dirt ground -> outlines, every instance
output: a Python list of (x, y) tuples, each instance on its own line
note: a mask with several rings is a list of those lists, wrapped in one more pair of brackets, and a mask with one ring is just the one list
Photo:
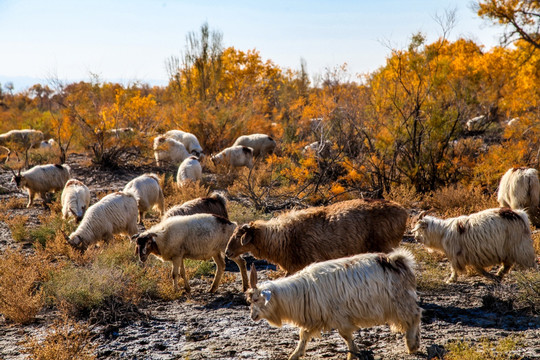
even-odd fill
[[(211, 279), (191, 279), (192, 295), (173, 301), (161, 301), (149, 302), (140, 307), (141, 318), (125, 324), (107, 324), (93, 327), (98, 358), (107, 359), (286, 359), (298, 342), (298, 330), (293, 327), (273, 328), (264, 321), (255, 322), (250, 319), (248, 306), (241, 291), (240, 275), (236, 272), (236, 281), (221, 284), (216, 294), (207, 294)], [(477, 343), (483, 338), (495, 341), (511, 336), (518, 338), (521, 345), (507, 358), (540, 359), (540, 318), (515, 307), (507, 300), (516, 285), (506, 281), (500, 285), (492, 284), (479, 276), (461, 277), (458, 283), (445, 285), (439, 290), (419, 292), (419, 304), (423, 309), (420, 353), (413, 355), (407, 355), (402, 334), (392, 334), (386, 325), (355, 331), (355, 341), (362, 350), (362, 359), (429, 359), (441, 354), (449, 341), (466, 340)], [(0, 359), (26, 359), (28, 355), (22, 354), (23, 342), (29, 337), (43, 337), (55, 315), (51, 312), (40, 314), (36, 322), (26, 326), (7, 324), (0, 315)], [(81, 158), (75, 156), (69, 161), (75, 177), (87, 183), (93, 192), (119, 189), (133, 177), (152, 169), (138, 169), (109, 172), (88, 169), (81, 165)], [(346, 345), (334, 330), (310, 341), (305, 359), (346, 359)], [(0, 175), (0, 185), (9, 191), (0, 198), (26, 196), (9, 183), (10, 173), (3, 171)], [(7, 224), (0, 222), (0, 252), (11, 246), (22, 246), (14, 243)], [(39, 205), (30, 209), (16, 210), (22, 214), (29, 215), (30, 224), (37, 224), (37, 215), (46, 210)], [(263, 262), (257, 262), (261, 279), (267, 278), (268, 270), (264, 270)], [(449, 273), (448, 264), (444, 262), (440, 266)]]

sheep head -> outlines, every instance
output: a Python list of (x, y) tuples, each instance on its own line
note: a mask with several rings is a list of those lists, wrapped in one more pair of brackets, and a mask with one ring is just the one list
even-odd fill
[(160, 255), (159, 249), (155, 240), (158, 234), (152, 233), (143, 233), (141, 234), (136, 234), (131, 237), (132, 241), (135, 241), (136, 245), (135, 253), (139, 256), (140, 261), (144, 263), (147, 259), (150, 254)]
[(237, 257), (244, 253), (249, 251), (250, 246), (248, 245), (253, 241), (254, 235), (255, 230), (251, 223), (236, 228), (231, 237), (228, 243), (226, 251), (226, 255), (231, 258)]
[(271, 291), (266, 289), (261, 291), (257, 286), (257, 276), (256, 269), (254, 264), (252, 264), (250, 272), (250, 288), (247, 290), (246, 295), (247, 300), (250, 305), (251, 318), (255, 321), (259, 321), (260, 319), (265, 318), (266, 307), (271, 299)]

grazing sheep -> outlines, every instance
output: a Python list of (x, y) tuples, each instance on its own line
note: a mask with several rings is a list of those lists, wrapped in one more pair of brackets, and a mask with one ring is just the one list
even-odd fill
[[(471, 266), (479, 273), (497, 282), (516, 264), (526, 267), (535, 267), (535, 256), (527, 214), (521, 210), (512, 210), (508, 208), (493, 208), (469, 215), (444, 220), (428, 216), (419, 219), (412, 231), (417, 241), (432, 249), (445, 253), (451, 263), (452, 273), (447, 283), (456, 281), (459, 272), (463, 272), (467, 266)], [(484, 270), (484, 268), (503, 263), (496, 276)]]
[[(0, 134), (0, 146), (8, 150), (7, 158), (8, 160), (11, 153), (11, 151), (8, 146), (15, 145), (20, 147), (26, 151), (31, 148), (39, 145), (44, 137), (42, 132), (38, 130), (28, 129), (22, 130), (12, 130), (6, 133)], [(18, 155), (16, 152), (17, 157), (18, 159)]]
[(244, 166), (250, 169), (253, 167), (253, 149), (249, 147), (243, 146), (234, 146), (226, 148), (219, 153), (211, 157), (212, 162), (217, 165), (223, 163), (229, 165), (229, 173), (232, 168), (240, 167)]
[(486, 115), (482, 115), (469, 119), (466, 123), (466, 129), (470, 132), (474, 131), (478, 131), (485, 127), (488, 123), (489, 117)]
[(45, 193), (62, 190), (70, 177), (70, 167), (65, 164), (61, 165), (55, 164), (49, 164), (47, 165), (38, 165), (28, 170), (17, 175), (14, 173), (12, 181), (16, 182), (17, 187), (23, 189), (27, 189), (29, 198), (27, 208), (32, 205), (36, 194), (39, 194), (42, 199), (45, 199)]
[(188, 152), (183, 144), (177, 140), (160, 135), (155, 138), (153, 146), (155, 159), (156, 159), (157, 166), (162, 166), (164, 162), (172, 162), (175, 166), (179, 164), (190, 156), (189, 152)]
[[(224, 251), (230, 236), (236, 227), (236, 223), (233, 223), (226, 219), (212, 214), (195, 214), (186, 216), (174, 216), (166, 219), (144, 232), (131, 237), (136, 243), (136, 251), (141, 261), (145, 262), (149, 254), (153, 254), (163, 261), (172, 261), (173, 265), (172, 274), (174, 289), (178, 290), (178, 269), (183, 279), (186, 292), (190, 292), (190, 288), (183, 263), (183, 258), (198, 260), (214, 259), (217, 269), (210, 291), (215, 293), (225, 269)], [(242, 277), (243, 291), (247, 290), (247, 272), (245, 260), (240, 257), (231, 259), (236, 262), (241, 272)]]
[(193, 134), (179, 130), (171, 130), (164, 134), (165, 136), (176, 140), (182, 143), (190, 154), (200, 157), (202, 156), (203, 150), (199, 143), (198, 139)]
[(135, 131), (132, 127), (122, 127), (124, 128), (119, 128), (111, 129), (107, 130), (107, 133), (112, 135), (118, 138), (123, 137), (125, 137), (133, 135)]
[(227, 255), (232, 258), (248, 251), (257, 258), (265, 259), (280, 266), (289, 274), (293, 274), (311, 263), (368, 252), (388, 252), (399, 245), (405, 230), (408, 215), (405, 209), (395, 202), (369, 199), (357, 199), (337, 203), (324, 207), (315, 207), (287, 212), (267, 221), (258, 220), (237, 228), (231, 238), (227, 248)]
[(323, 142), (321, 142), (317, 141), (305, 146), (302, 152), (304, 154), (314, 153), (317, 157), (326, 158), (331, 154), (333, 144), (331, 141), (327, 140)]
[(80, 222), (89, 206), (90, 202), (90, 191), (86, 185), (80, 181), (75, 179), (70, 179), (66, 183), (62, 192), (61, 199), (63, 219), (67, 219), (71, 215), (75, 217), (77, 222)]
[(540, 201), (540, 183), (537, 170), (533, 168), (511, 168), (502, 177), (499, 185), (498, 194), (498, 202), (501, 207), (509, 207), (514, 210), (521, 209), (526, 211), (531, 221), (536, 224), (538, 221), (538, 208)]
[(56, 141), (52, 138), (46, 141), (41, 141), (39, 148), (44, 149), (52, 149), (52, 148), (56, 143)]
[(228, 219), (228, 214), (226, 206), (227, 201), (225, 197), (217, 193), (213, 193), (208, 197), (198, 198), (185, 202), (181, 205), (177, 205), (169, 209), (165, 214), (162, 220), (166, 219), (173, 216), (180, 216), (191, 215), (199, 213), (207, 213), (217, 215), (222, 217)]
[(161, 217), (164, 211), (164, 196), (160, 185), (158, 175), (151, 173), (142, 175), (132, 180), (124, 187), (123, 192), (132, 194), (137, 201), (139, 212), (138, 222), (141, 224), (145, 213), (153, 207), (157, 207), (157, 208)]
[(276, 142), (269, 136), (265, 134), (253, 134), (249, 135), (244, 135), (237, 138), (232, 146), (238, 146), (240, 145), (252, 148), (254, 157), (264, 156), (273, 152), (276, 146)]
[(300, 341), (289, 359), (298, 359), (304, 355), (306, 346), (312, 337), (319, 336), (321, 331), (337, 330), (348, 346), (348, 359), (352, 359), (359, 351), (353, 340), (353, 332), (361, 327), (389, 324), (393, 331), (405, 333), (405, 341), (409, 353), (417, 352), (420, 344), (420, 331), (421, 309), (417, 304), (416, 281), (414, 272), (415, 262), (411, 253), (404, 249), (397, 249), (388, 254), (364, 254), (312, 264), (296, 274), (289, 277), (266, 282), (257, 287), (257, 276), (253, 264), (250, 276), (250, 288), (246, 295), (251, 307), (251, 318), (255, 321), (265, 319), (273, 326), (281, 327), (284, 322), (300, 328)]
[(107, 242), (111, 240), (114, 234), (124, 234), (131, 236), (138, 232), (137, 223), (138, 210), (136, 198), (131, 194), (127, 194), (122, 192), (116, 192), (107, 195), (96, 203), (90, 206), (77, 229), (71, 234), (66, 239), (70, 245), (84, 251), (91, 245), (96, 243), (100, 240)]
[(184, 160), (180, 165), (178, 169), (177, 176), (177, 185), (180, 186), (189, 181), (194, 181), (192, 182), (198, 181), (202, 179), (202, 168), (198, 158), (194, 156), (190, 156), (190, 157)]

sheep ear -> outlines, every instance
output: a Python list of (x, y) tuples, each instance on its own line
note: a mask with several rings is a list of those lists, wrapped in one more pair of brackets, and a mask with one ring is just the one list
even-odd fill
[(262, 294), (265, 300), (265, 306), (267, 305), (271, 298), (271, 294), (272, 294), (270, 290), (266, 289), (261, 292), (261, 296)]
[(250, 288), (255, 289), (257, 288), (257, 274), (256, 269), (254, 264), (251, 265), (250, 273), (250, 277), (249, 282)]
[(242, 226), (241, 229), (243, 233), (241, 237), (241, 245), (244, 246), (248, 244), (252, 241), (253, 237), (253, 236), (250, 231), (253, 228), (248, 224), (246, 224)]
[(138, 238), (140, 234), (135, 234), (131, 236), (131, 241), (136, 241)]

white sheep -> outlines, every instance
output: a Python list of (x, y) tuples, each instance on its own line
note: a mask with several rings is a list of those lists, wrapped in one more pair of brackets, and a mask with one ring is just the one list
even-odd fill
[(45, 165), (39, 165), (21, 173), (20, 170), (18, 175), (14, 173), (12, 181), (16, 182), (17, 187), (28, 190), (29, 201), (26, 207), (30, 207), (33, 203), (36, 194), (39, 194), (42, 199), (45, 199), (46, 193), (59, 191), (63, 189), (70, 176), (70, 167), (65, 164), (61, 165), (57, 164), (49, 164)]
[(182, 143), (186, 148), (189, 153), (198, 157), (202, 156), (203, 150), (199, 143), (199, 142), (196, 136), (190, 133), (179, 130), (171, 130), (165, 133), (166, 137), (172, 138)]
[(307, 154), (311, 153), (318, 157), (324, 158), (328, 157), (331, 153), (332, 148), (333, 144), (330, 140), (325, 140), (327, 141), (317, 141), (305, 146), (303, 149), (302, 153), (306, 155)]
[(240, 145), (252, 148), (254, 157), (264, 156), (273, 152), (276, 147), (276, 142), (269, 136), (265, 134), (253, 134), (249, 135), (244, 135), (237, 138), (232, 146), (236, 146)]
[(178, 169), (177, 176), (177, 185), (181, 186), (187, 182), (190, 181), (196, 182), (202, 179), (202, 168), (198, 158), (194, 156), (190, 156), (190, 157), (184, 160), (180, 165)]
[(153, 146), (155, 159), (156, 159), (157, 166), (162, 166), (164, 162), (169, 162), (175, 165), (179, 164), (190, 156), (190, 154), (182, 143), (174, 139), (161, 135), (155, 138)]
[[(469, 215), (446, 219), (440, 219), (430, 216), (426, 216), (418, 220), (412, 231), (417, 241), (434, 250), (443, 252), (449, 259), (453, 271), (447, 282), (456, 282), (459, 272), (463, 272), (467, 266), (471, 266), (479, 273), (497, 282), (516, 264), (526, 267), (535, 267), (535, 257), (528, 217), (524, 211), (505, 208), (493, 208)], [(503, 263), (496, 276), (486, 271), (485, 267), (489, 267)]]
[(164, 211), (164, 196), (160, 185), (158, 175), (151, 173), (142, 175), (132, 180), (124, 187), (123, 192), (132, 194), (137, 201), (139, 212), (138, 222), (141, 224), (145, 213), (155, 206), (159, 212), (160, 216), (162, 216)]
[(488, 124), (489, 119), (487, 115), (482, 115), (469, 119), (466, 123), (466, 128), (469, 132), (476, 131), (480, 130)]
[[(217, 266), (217, 270), (210, 291), (215, 293), (225, 269), (224, 251), (228, 240), (237, 225), (222, 217), (211, 214), (195, 214), (186, 216), (175, 216), (168, 218), (144, 232), (131, 237), (136, 243), (136, 250), (141, 261), (145, 262), (149, 255), (153, 254), (163, 261), (169, 261), (173, 262), (172, 274), (174, 289), (178, 290), (178, 270), (183, 279), (186, 292), (190, 292), (190, 288), (183, 263), (183, 259), (205, 260), (213, 258)], [(241, 272), (244, 292), (247, 288), (247, 272), (245, 260), (240, 257), (231, 259), (236, 262)]]
[(250, 288), (247, 293), (248, 302), (251, 303), (251, 318), (255, 321), (265, 319), (273, 326), (281, 327), (284, 322), (300, 328), (300, 341), (289, 359), (297, 359), (304, 355), (306, 346), (312, 337), (319, 336), (321, 331), (330, 331), (335, 328), (348, 345), (348, 359), (352, 359), (359, 351), (353, 340), (353, 332), (359, 328), (387, 324), (391, 325), (391, 330), (405, 333), (405, 341), (410, 354), (418, 350), (420, 342), (420, 331), (421, 309), (417, 304), (416, 281), (414, 272), (415, 262), (411, 253), (404, 249), (397, 249), (388, 254), (371, 253), (314, 263), (292, 276), (263, 283), (257, 287), (257, 276), (253, 264), (250, 276)]
[(138, 232), (137, 223), (138, 210), (136, 198), (131, 194), (127, 194), (122, 192), (116, 192), (107, 195), (96, 203), (89, 207), (77, 229), (66, 238), (69, 244), (83, 251), (91, 245), (101, 240), (107, 242), (111, 240), (114, 234), (123, 234), (131, 236)]
[(227, 164), (229, 168), (229, 173), (232, 168), (240, 167), (244, 166), (250, 169), (253, 167), (253, 149), (249, 147), (239, 145), (226, 148), (217, 154), (211, 157), (212, 162), (217, 165), (218, 164)]
[(537, 170), (533, 168), (510, 168), (503, 176), (500, 181), (497, 198), (498, 202), (501, 207), (509, 207), (515, 210), (520, 209), (525, 210), (533, 223), (538, 222), (538, 207), (540, 203), (540, 183)]
[(25, 151), (40, 144), (44, 137), (42, 132), (38, 130), (28, 129), (22, 130), (11, 130), (6, 133), (0, 134), (0, 146), (8, 150), (7, 158), (8, 160), (11, 153), (10, 146), (15, 145), (21, 147)]
[(90, 189), (83, 183), (76, 179), (70, 179), (66, 183), (62, 192), (61, 199), (63, 219), (67, 219), (71, 215), (75, 217), (77, 222), (80, 222), (89, 206), (90, 202)]

